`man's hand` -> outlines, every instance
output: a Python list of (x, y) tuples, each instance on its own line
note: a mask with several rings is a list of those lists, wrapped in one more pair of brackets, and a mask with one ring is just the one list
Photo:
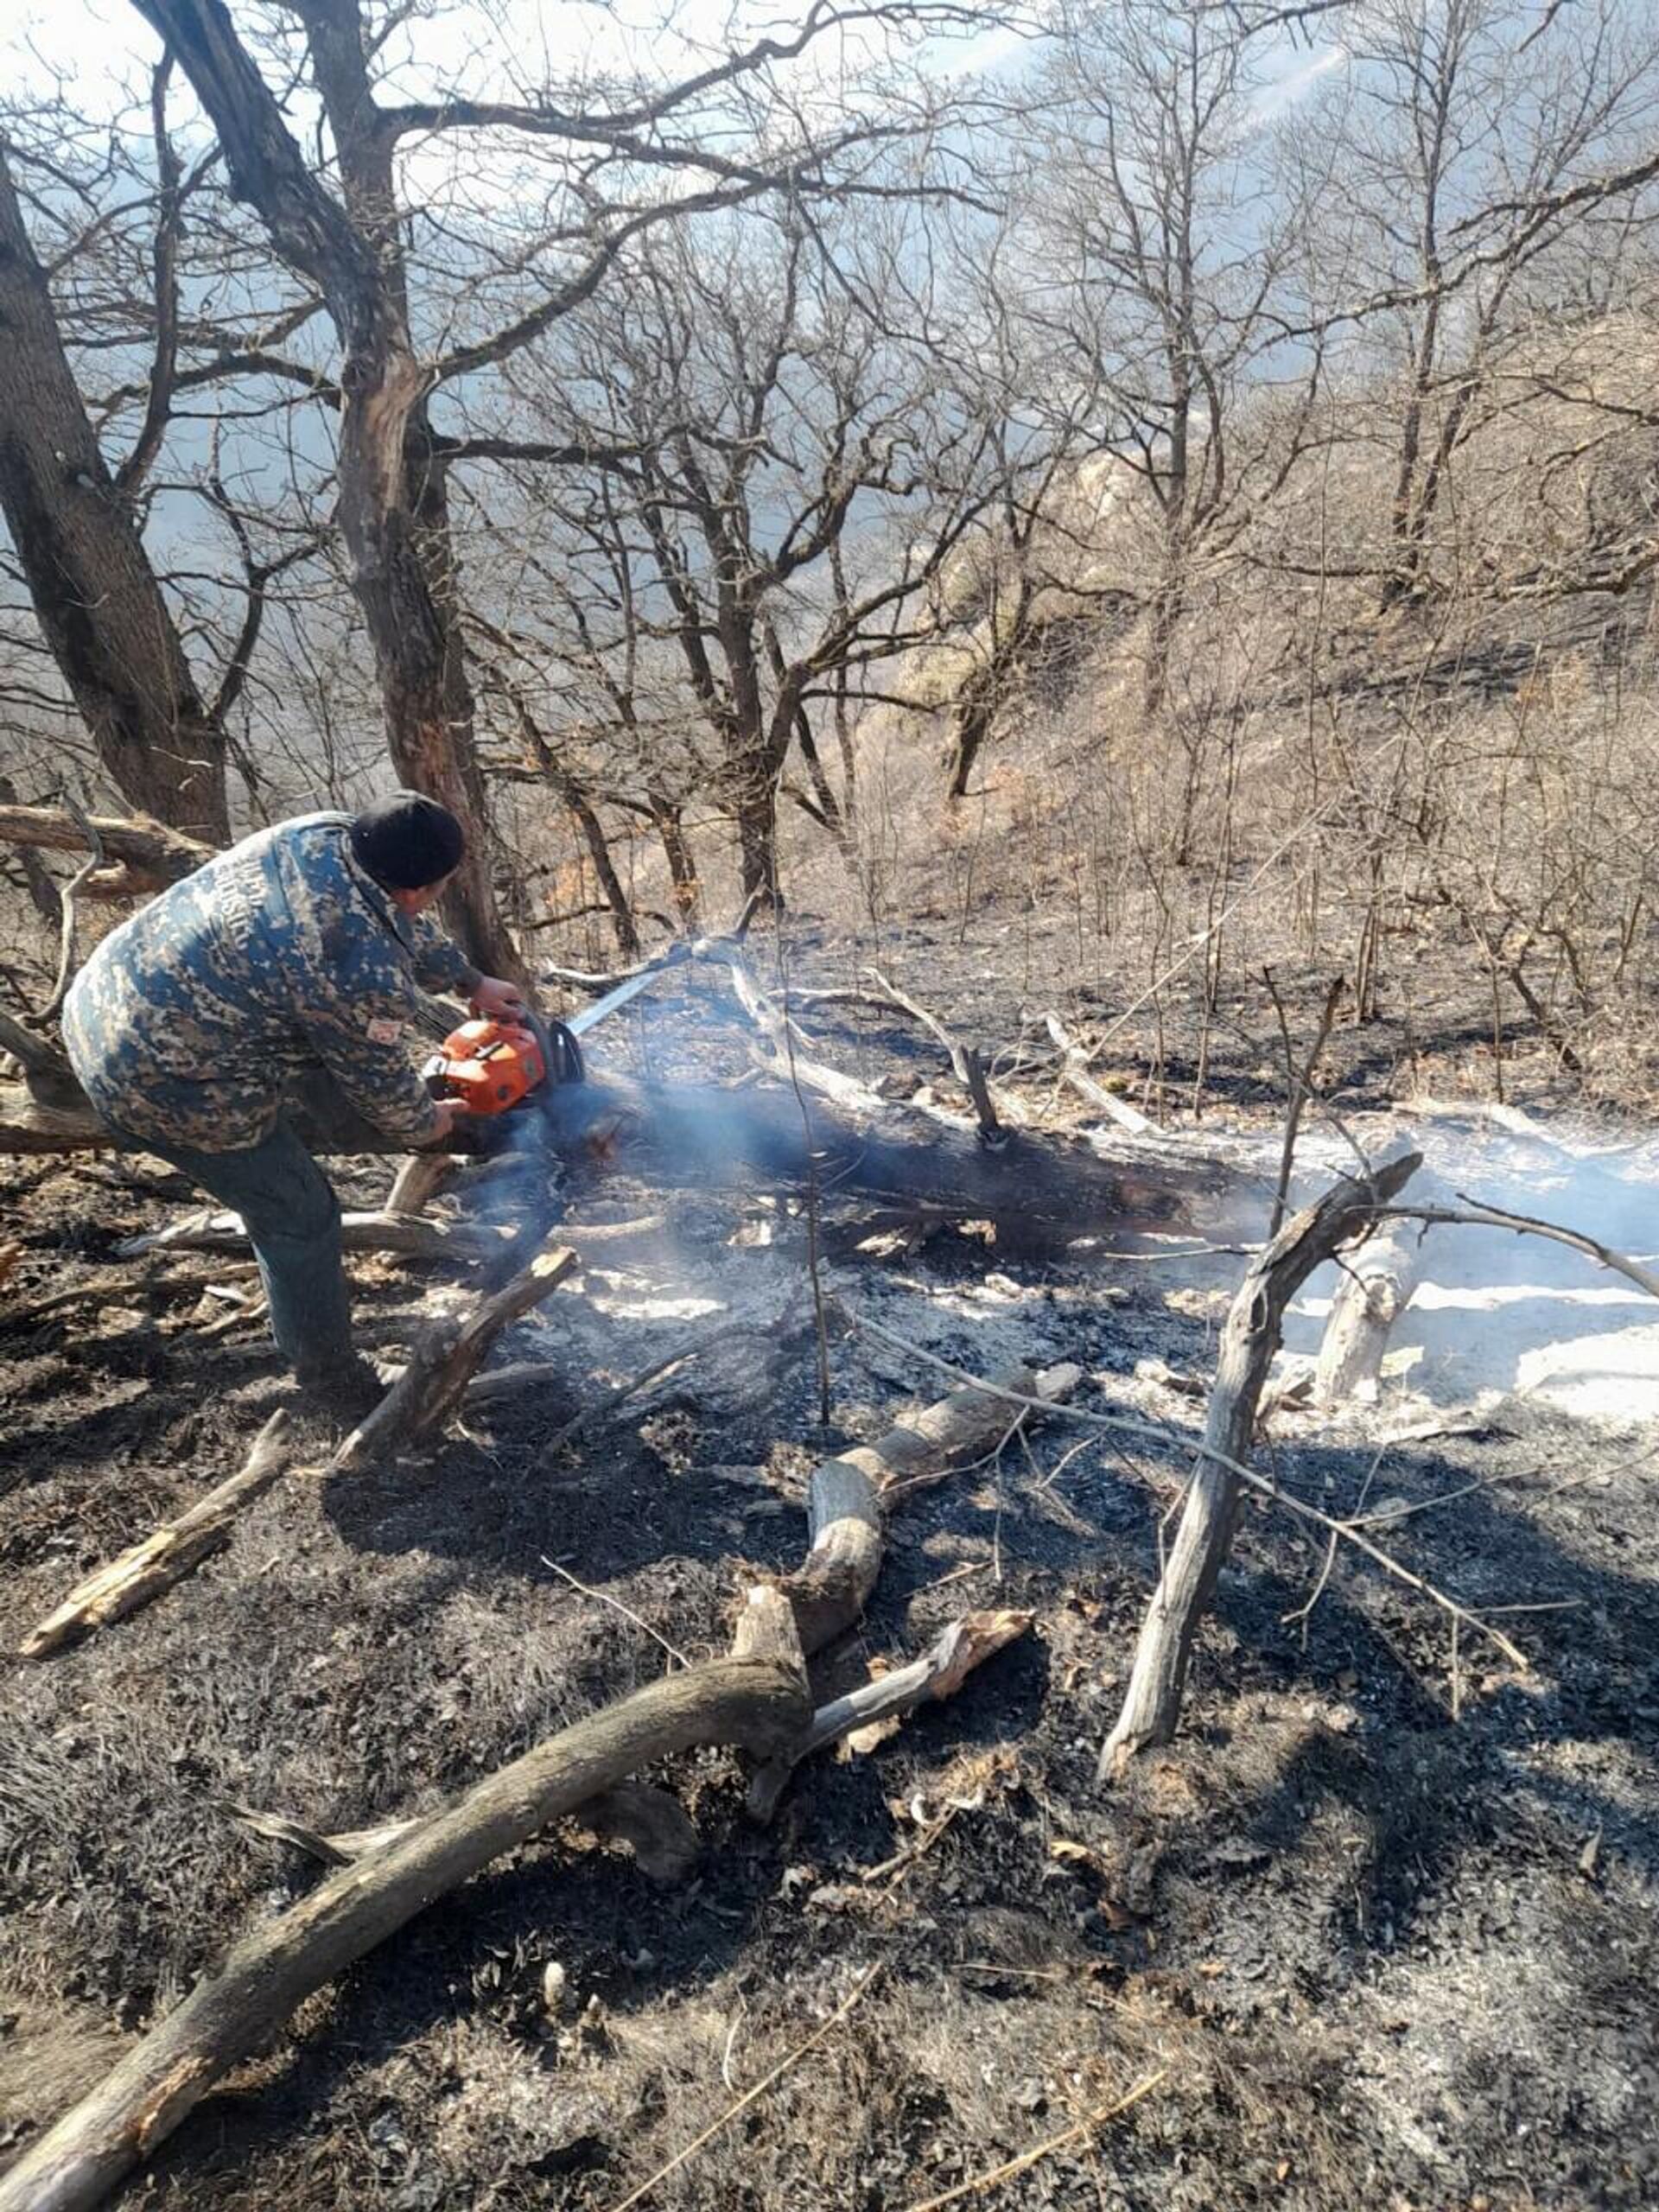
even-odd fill
[(471, 996), (470, 1009), (476, 1017), (497, 1020), (517, 1020), (525, 1012), (525, 1001), (518, 986), (504, 979), (483, 976)]
[(435, 1102), (440, 1125), (432, 1136), (423, 1141), (416, 1149), (425, 1152), (443, 1150), (459, 1122), (468, 1119), (467, 1109), (460, 1101), (451, 1098), (442, 1098)]

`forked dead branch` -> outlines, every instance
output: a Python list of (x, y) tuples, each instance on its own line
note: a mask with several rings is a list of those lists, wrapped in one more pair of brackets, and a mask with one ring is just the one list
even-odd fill
[[(971, 1669), (1026, 1630), (1028, 1616), (971, 1614), (944, 1632), (915, 1668), (814, 1713), (807, 1686), (806, 1655), (857, 1617), (880, 1570), (881, 1484), (944, 1470), (1009, 1429), (1002, 1397), (982, 1389), (962, 1391), (891, 1431), (877, 1447), (821, 1467), (810, 1487), (813, 1544), (800, 1574), (779, 1586), (752, 1585), (741, 1608), (731, 1656), (681, 1670), (582, 1721), (480, 1782), (447, 1810), (365, 1834), (324, 1836), (273, 1815), (241, 1813), (247, 1826), (334, 1863), (335, 1870), (302, 1902), (246, 1935), (176, 2009), (141, 2038), (106, 2081), (65, 2114), (0, 2177), (0, 2212), (86, 2212), (177, 2126), (226, 2071), (266, 2043), (303, 1999), (494, 1859), (565, 1815), (651, 1847), (664, 1833), (664, 1808), (614, 1796), (640, 1768), (700, 1744), (740, 1747), (755, 1758), (768, 1811), (796, 1762), (866, 1720), (951, 1694)], [(454, 1400), (455, 1344), (479, 1342), (483, 1306), (470, 1327), (452, 1333), (404, 1402), (435, 1421)], [(493, 1316), (524, 1309), (570, 1255), (543, 1254), (486, 1305)], [(1007, 1377), (1041, 1412), (1076, 1379), (1071, 1370), (1039, 1378), (1020, 1369)], [(342, 1468), (360, 1464), (366, 1446), (359, 1430), (338, 1455)], [(378, 1433), (386, 1446), (393, 1390)]]

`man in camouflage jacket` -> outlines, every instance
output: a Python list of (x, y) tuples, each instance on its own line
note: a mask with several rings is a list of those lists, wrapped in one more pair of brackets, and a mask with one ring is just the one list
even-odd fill
[(426, 915), (462, 856), (462, 831), (448, 810), (415, 793), (398, 792), (356, 816), (317, 813), (247, 838), (153, 900), (101, 943), (79, 974), (65, 1006), (62, 1031), (72, 1064), (98, 1113), (117, 1135), (168, 1161), (243, 1217), (268, 1292), (272, 1336), (305, 1389), (336, 1408), (357, 1412), (378, 1391), (372, 1370), (353, 1355), (337, 1198), (283, 1114), (294, 1078), (323, 1070), (357, 1112), (389, 1138), (415, 1148), (441, 1144), (460, 1109), (429, 1096), (411, 1058), (416, 986), (466, 995), (478, 1014), (503, 1015), (522, 1004), (515, 985), (479, 974)]

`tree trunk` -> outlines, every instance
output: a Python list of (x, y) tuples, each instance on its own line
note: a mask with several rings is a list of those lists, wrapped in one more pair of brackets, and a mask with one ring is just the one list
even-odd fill
[(1419, 1224), (1397, 1221), (1351, 1256), (1333, 1300), (1319, 1352), (1313, 1389), (1314, 1404), (1324, 1409), (1337, 1408), (1359, 1395), (1375, 1396), (1392, 1328), (1409, 1304), (1421, 1278), (1426, 1230)]
[(391, 171), (391, 142), (371, 95), (357, 0), (308, 0), (301, 11), (342, 174), (347, 205), (341, 207), (311, 170), (221, 0), (135, 0), (135, 5), (173, 49), (220, 139), (232, 196), (256, 210), (283, 262), (322, 291), (344, 354), (338, 439), (338, 518), (376, 664), (391, 760), (404, 781), (445, 804), (465, 827), (467, 852), (443, 907), (456, 938), (480, 969), (523, 980), (524, 972), (498, 912), (492, 890), (482, 779), (473, 747), (472, 706), (454, 618), (454, 575), (442, 487), (425, 417), (426, 374), (410, 340)]
[(64, 350), (46, 275), (35, 255), (10, 172), (0, 151), (0, 503), (41, 632), (95, 743), (100, 764), (130, 804), (180, 830), (219, 843), (228, 837), (226, 736), (198, 691), (175, 624), (132, 518), (105, 461)]
[[(83, 887), (83, 896), (138, 896), (158, 891), (189, 874), (213, 856), (213, 847), (149, 820), (91, 816), (106, 855), (121, 864), (120, 868), (98, 872)], [(87, 849), (85, 832), (72, 813), (64, 809), (23, 805), (0, 802), (0, 843), (82, 854)]]
[(694, 860), (683, 826), (680, 810), (655, 793), (650, 798), (652, 815), (670, 872), (674, 902), (683, 931), (690, 935), (701, 928), (700, 889)]
[(1231, 1544), (1240, 1497), (1239, 1478), (1225, 1460), (1249, 1465), (1261, 1393), (1280, 1339), (1284, 1312), (1306, 1278), (1344, 1243), (1368, 1228), (1421, 1165), (1421, 1155), (1407, 1151), (1379, 1164), (1370, 1180), (1342, 1179), (1315, 1205), (1294, 1216), (1252, 1262), (1234, 1300), (1224, 1327), (1204, 1440), (1207, 1451), (1194, 1471), (1177, 1535), (1143, 1624), (1129, 1686), (1117, 1721), (1099, 1754), (1098, 1777), (1107, 1780), (1140, 1750), (1170, 1741), (1177, 1726), (1192, 1643)]
[(773, 780), (757, 766), (751, 770), (736, 803), (735, 817), (740, 845), (741, 892), (745, 901), (758, 893), (773, 906), (782, 905), (777, 888), (776, 844), (776, 793)]

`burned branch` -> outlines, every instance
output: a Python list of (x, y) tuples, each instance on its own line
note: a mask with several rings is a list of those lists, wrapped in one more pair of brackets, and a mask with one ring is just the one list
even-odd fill
[(1368, 1181), (1344, 1179), (1287, 1224), (1248, 1269), (1223, 1328), (1217, 1376), (1204, 1438), (1205, 1456), (1192, 1476), (1179, 1528), (1143, 1626), (1122, 1710), (1100, 1754), (1099, 1774), (1105, 1780), (1141, 1748), (1170, 1741), (1177, 1725), (1192, 1642), (1233, 1538), (1240, 1489), (1232, 1465), (1247, 1461), (1252, 1448), (1260, 1395), (1278, 1345), (1285, 1309), (1309, 1275), (1356, 1235), (1368, 1228), (1421, 1165), (1421, 1155), (1406, 1150), (1378, 1164)]

